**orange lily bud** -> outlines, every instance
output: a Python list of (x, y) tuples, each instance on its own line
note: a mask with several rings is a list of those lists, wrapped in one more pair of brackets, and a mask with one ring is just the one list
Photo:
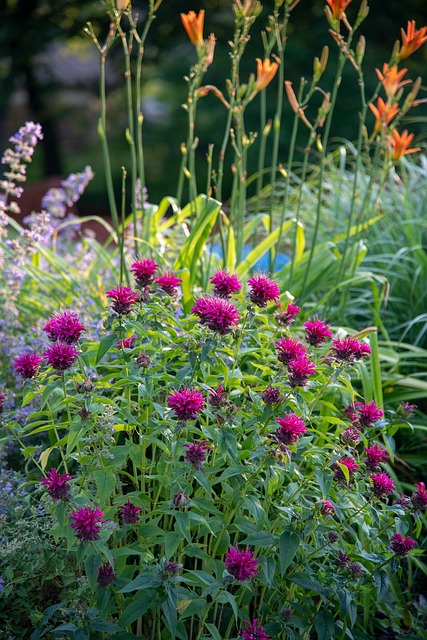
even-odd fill
[(130, 0), (116, 0), (116, 7), (118, 11), (125, 11), (128, 6), (130, 2)]
[(181, 13), (181, 20), (190, 40), (194, 45), (198, 45), (203, 44), (203, 34), (204, 20), (205, 10), (200, 10), (197, 16), (194, 11), (189, 11), (188, 14)]
[(350, 4), (351, 0), (326, 0), (326, 1), (330, 8), (332, 12), (333, 17), (337, 20), (341, 19), (347, 6)]
[(277, 72), (278, 66), (278, 62), (272, 62), (268, 59), (262, 60), (258, 58), (256, 59), (257, 65), (257, 78), (255, 84), (255, 92), (259, 92), (265, 88), (272, 80)]
[(312, 130), (313, 128), (311, 124), (306, 117), (303, 109), (299, 104), (294, 91), (292, 88), (292, 82), (288, 81), (285, 81), (285, 88), (290, 105), (295, 114), (297, 114), (300, 119), (304, 122), (308, 128)]
[(402, 41), (402, 46), (398, 55), (399, 61), (409, 56), (426, 42), (427, 42), (427, 27), (425, 26), (416, 30), (414, 20), (407, 22), (407, 31), (406, 33), (402, 27), (401, 31)]

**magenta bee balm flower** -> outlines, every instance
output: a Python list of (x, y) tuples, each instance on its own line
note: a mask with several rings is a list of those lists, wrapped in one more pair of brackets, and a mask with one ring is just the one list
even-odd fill
[(393, 493), (395, 489), (394, 481), (384, 471), (379, 473), (371, 475), (371, 480), (373, 484), (373, 490), (375, 495), (380, 498), (383, 498)]
[(116, 342), (116, 347), (119, 349), (130, 349), (134, 347), (136, 340), (136, 338), (135, 334), (133, 334), (127, 338), (125, 338)]
[(134, 262), (131, 266), (131, 271), (133, 272), (137, 286), (143, 288), (148, 285), (154, 282), (158, 266), (155, 262), (149, 259), (143, 259), (143, 260)]
[[(343, 458), (338, 461), (341, 465), (343, 465), (348, 469), (350, 482), (355, 472), (359, 467), (353, 458), (347, 456)], [(335, 462), (334, 469), (334, 479), (342, 483), (346, 484), (347, 482), (345, 475), (341, 468)]]
[(57, 341), (47, 348), (43, 354), (49, 365), (58, 371), (63, 371), (70, 368), (78, 358), (78, 353), (73, 346), (61, 341)]
[(70, 519), (75, 521), (71, 525), (75, 532), (75, 535), (81, 540), (85, 542), (99, 539), (100, 526), (107, 521), (103, 517), (103, 513), (100, 509), (91, 507), (87, 505), (87, 506), (78, 508), (76, 511), (71, 514)]
[(293, 360), (289, 363), (288, 368), (289, 380), (291, 387), (304, 386), (308, 383), (308, 376), (315, 375), (316, 371), (314, 363), (310, 361), (307, 357), (303, 356), (299, 356)]
[(52, 468), (47, 474), (47, 477), (41, 480), (41, 484), (46, 486), (46, 490), (48, 494), (52, 499), (55, 502), (66, 499), (70, 490), (69, 482), (72, 478), (71, 474), (66, 473), (59, 475), (56, 468)]
[(389, 456), (386, 450), (382, 448), (378, 444), (374, 444), (364, 448), (365, 454), (364, 462), (368, 470), (376, 470), (381, 469), (379, 465), (385, 461)]
[(335, 508), (329, 500), (324, 500), (321, 506), (320, 510), (322, 514), (322, 515), (327, 516), (331, 515), (335, 512)]
[(259, 573), (259, 570), (257, 569), (258, 559), (254, 557), (250, 550), (240, 550), (237, 548), (231, 547), (229, 551), (226, 554), (225, 565), (229, 574), (233, 576), (237, 580), (241, 582), (245, 582)]
[(282, 364), (287, 365), (292, 361), (301, 356), (306, 356), (307, 352), (303, 344), (296, 339), (288, 338), (283, 338), (275, 343), (277, 354), (277, 358)]
[(359, 424), (364, 427), (371, 427), (379, 420), (384, 416), (384, 413), (373, 400), (369, 402), (364, 404), (365, 403), (356, 402), (354, 406), (355, 406), (355, 411)]
[(233, 294), (238, 292), (243, 288), (237, 275), (229, 273), (225, 271), (218, 271), (214, 276), (209, 279), (214, 286), (214, 295), (218, 297), (225, 298), (229, 298)]
[(156, 277), (155, 281), (161, 290), (162, 290), (166, 293), (172, 296), (176, 293), (178, 287), (182, 280), (174, 275), (172, 272), (165, 272), (162, 276)]
[(414, 507), (421, 510), (427, 510), (427, 491), (424, 482), (419, 482), (421, 483), (415, 484), (417, 491), (412, 493), (411, 500)]
[(21, 375), (25, 379), (31, 379), (37, 376), (39, 372), (40, 366), (44, 358), (38, 356), (34, 353), (27, 353), (19, 356), (15, 359), (13, 366), (16, 372)]
[(272, 405), (277, 404), (282, 401), (282, 397), (279, 389), (271, 385), (261, 393), (261, 397), (264, 403), (268, 405)]
[(278, 443), (285, 445), (293, 445), (306, 433), (307, 429), (303, 420), (293, 413), (289, 413), (283, 418), (278, 417), (276, 420), (280, 426), (276, 432), (275, 437)]
[(304, 323), (306, 338), (308, 343), (314, 347), (318, 347), (328, 339), (326, 338), (332, 337), (332, 333), (330, 330), (330, 325), (315, 317), (313, 320), (310, 319)]
[(417, 546), (417, 543), (409, 537), (406, 537), (404, 540), (402, 535), (398, 533), (395, 534), (390, 537), (390, 548), (395, 554), (403, 557), (409, 555), (409, 552)]
[(51, 341), (55, 341), (59, 340), (71, 344), (78, 342), (83, 331), (85, 331), (85, 327), (81, 323), (77, 313), (70, 311), (64, 311), (53, 314), (55, 315), (46, 323), (43, 329)]
[(204, 406), (204, 400), (202, 394), (196, 390), (184, 387), (181, 391), (174, 391), (168, 398), (168, 405), (174, 412), (177, 417), (180, 421), (186, 421), (195, 419)]
[(345, 362), (353, 362), (362, 359), (371, 353), (370, 346), (354, 338), (348, 337), (346, 338), (333, 340), (331, 350), (333, 359)]
[(221, 335), (225, 335), (231, 332), (235, 325), (237, 325), (240, 318), (237, 310), (233, 304), (222, 298), (210, 296), (203, 296), (197, 300), (195, 305), (192, 308), (192, 313), (200, 318), (200, 323)]
[(259, 626), (256, 618), (252, 622), (248, 621), (244, 621), (246, 628), (242, 629), (241, 633), (241, 637), (244, 640), (272, 640), (271, 637), (266, 634), (264, 629), (260, 624)]
[(296, 317), (301, 311), (300, 307), (290, 302), (285, 311), (282, 310), (279, 303), (280, 312), (275, 316), (277, 322), (283, 326), (288, 327), (292, 324)]
[(206, 458), (206, 451), (212, 450), (210, 446), (206, 444), (209, 440), (203, 440), (198, 443), (194, 440), (192, 444), (185, 444), (182, 446), (186, 449), (185, 456), (186, 462), (192, 465), (194, 469), (198, 470), (202, 469), (203, 463)]
[(280, 296), (280, 290), (276, 282), (266, 276), (261, 275), (257, 275), (248, 280), (248, 283), (250, 290), (248, 295), (252, 303), (260, 307), (266, 307), (269, 301), (277, 301)]
[(127, 503), (124, 505), (118, 507), (118, 512), (120, 520), (124, 524), (137, 524), (139, 517), (139, 513), (142, 509), (141, 507), (133, 505), (128, 497)]
[(110, 563), (107, 561), (98, 568), (97, 584), (99, 588), (104, 588), (108, 586), (114, 582), (115, 578), (114, 570)]
[(120, 316), (129, 314), (133, 305), (137, 303), (138, 299), (137, 295), (131, 288), (126, 286), (118, 285), (117, 288), (106, 292), (106, 296), (112, 300), (112, 309)]

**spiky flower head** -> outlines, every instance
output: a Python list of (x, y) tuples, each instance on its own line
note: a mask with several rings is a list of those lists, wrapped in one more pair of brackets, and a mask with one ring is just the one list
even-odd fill
[(259, 573), (257, 568), (258, 562), (258, 558), (255, 558), (253, 554), (250, 550), (240, 550), (236, 547), (231, 547), (226, 553), (225, 565), (229, 574), (233, 576), (237, 580), (241, 582), (245, 582)]
[(427, 510), (427, 490), (423, 481), (419, 483), (414, 485), (417, 489), (416, 492), (412, 492), (411, 501), (414, 507), (420, 510)]
[(359, 431), (356, 427), (352, 426), (345, 429), (342, 433), (340, 438), (342, 442), (351, 446), (354, 446), (360, 442), (361, 436)]
[(74, 312), (65, 310), (65, 311), (55, 313), (51, 319), (46, 324), (43, 329), (51, 341), (55, 341), (59, 340), (67, 343), (68, 344), (75, 344), (79, 340), (81, 335), (85, 329), (84, 325), (80, 321), (78, 314)]
[(333, 359), (344, 362), (353, 362), (362, 359), (371, 353), (370, 346), (352, 337), (345, 337), (347, 338), (333, 340), (331, 350)]
[(214, 285), (214, 295), (221, 298), (229, 298), (232, 294), (237, 293), (242, 289), (241, 283), (237, 275), (222, 270), (215, 273), (213, 277), (210, 278), (211, 283)]
[(185, 455), (185, 459), (187, 463), (191, 464), (194, 469), (199, 470), (203, 468), (203, 463), (206, 459), (206, 452), (212, 449), (210, 446), (206, 444), (209, 440), (203, 440), (198, 443), (194, 439), (192, 444), (187, 443), (182, 446), (186, 449)]
[(208, 399), (209, 404), (215, 409), (223, 407), (227, 405), (227, 395), (222, 386), (220, 384), (216, 390), (210, 388)]
[(335, 560), (335, 564), (338, 566), (343, 567), (347, 567), (350, 562), (350, 557), (346, 554), (340, 551), (339, 551), (338, 555)]
[[(348, 471), (349, 475), (349, 479), (351, 482), (352, 477), (357, 469), (359, 469), (359, 467), (353, 458), (348, 456), (341, 458), (338, 462), (346, 467)], [(335, 463), (334, 468), (334, 479), (346, 485), (347, 481), (345, 475), (343, 471), (337, 463)]]
[(204, 406), (204, 400), (202, 395), (199, 391), (185, 387), (181, 391), (175, 390), (168, 398), (168, 405), (174, 412), (177, 417), (180, 421), (186, 421), (195, 419)]
[(390, 549), (397, 555), (403, 557), (409, 555), (409, 552), (417, 546), (417, 542), (409, 537), (407, 537), (404, 539), (402, 535), (398, 533), (395, 534), (390, 537)]
[(305, 331), (307, 342), (314, 347), (318, 347), (325, 342), (328, 338), (333, 336), (332, 331), (330, 331), (330, 325), (321, 320), (317, 318), (306, 320), (306, 322), (302, 325), (305, 327)]
[(241, 637), (244, 640), (272, 640), (270, 636), (267, 635), (264, 629), (260, 624), (259, 626), (256, 618), (252, 622), (248, 621), (244, 621), (244, 625), (246, 625), (246, 628), (243, 628), (241, 632)]
[(261, 393), (261, 397), (264, 403), (268, 405), (272, 405), (277, 404), (283, 400), (282, 395), (281, 397), (280, 390), (276, 387), (272, 387), (271, 385)]
[(164, 272), (164, 274), (160, 276), (156, 277), (155, 281), (159, 288), (169, 295), (173, 296), (176, 292), (182, 280), (176, 276), (171, 272)]
[(87, 505), (79, 508), (71, 514), (70, 519), (75, 521), (71, 525), (75, 532), (76, 537), (85, 542), (99, 539), (99, 534), (101, 527), (101, 525), (107, 521), (103, 518), (103, 513), (100, 509), (91, 507)]
[(136, 524), (139, 519), (139, 513), (142, 509), (142, 508), (131, 503), (130, 499), (128, 497), (126, 504), (118, 507), (118, 512), (120, 520), (124, 524)]
[(181, 570), (183, 565), (179, 563), (172, 561), (166, 560), (163, 565), (163, 574), (165, 578), (176, 578), (179, 574), (180, 570)]
[(386, 450), (381, 447), (377, 444), (373, 444), (368, 447), (364, 447), (365, 455), (364, 462), (368, 470), (376, 470), (381, 469), (379, 465), (385, 461), (389, 456)]
[(305, 356), (299, 356), (291, 361), (288, 366), (288, 370), (289, 382), (292, 387), (305, 386), (308, 382), (308, 377), (316, 374), (316, 369), (314, 363)]
[(373, 491), (376, 496), (380, 498), (384, 498), (393, 493), (395, 489), (394, 481), (392, 479), (388, 474), (384, 472), (379, 472), (381, 473), (372, 474), (370, 478), (373, 484)]
[(307, 430), (303, 420), (294, 413), (287, 413), (284, 418), (278, 417), (275, 421), (280, 425), (276, 432), (275, 437), (278, 443), (286, 446), (295, 444), (306, 432)]
[(69, 482), (73, 477), (67, 473), (60, 475), (56, 468), (52, 468), (47, 474), (47, 477), (41, 480), (41, 484), (46, 486), (46, 490), (48, 494), (52, 499), (55, 502), (66, 499), (70, 490)]
[(105, 588), (114, 582), (115, 578), (114, 570), (109, 561), (104, 562), (98, 569), (97, 584), (99, 588)]
[(339, 537), (337, 533), (332, 531), (331, 530), (328, 534), (329, 541), (332, 543), (334, 543), (338, 541)]
[(250, 290), (248, 295), (252, 303), (260, 307), (266, 307), (268, 302), (273, 301), (277, 301), (280, 297), (280, 291), (279, 287), (275, 281), (268, 277), (260, 274), (258, 274), (249, 279), (248, 283)]
[(288, 327), (292, 324), (296, 317), (301, 311), (300, 307), (292, 303), (289, 303), (285, 311), (281, 309), (276, 315), (275, 318), (278, 323), (286, 327)]
[(31, 379), (37, 376), (39, 372), (40, 366), (43, 360), (43, 357), (38, 356), (34, 353), (26, 353), (17, 357), (14, 362), (13, 366), (16, 372), (21, 375), (25, 379)]
[(397, 414), (401, 417), (406, 420), (413, 416), (414, 412), (418, 405), (414, 404), (410, 404), (409, 402), (402, 402), (397, 409)]
[(287, 365), (298, 357), (302, 356), (306, 356), (307, 352), (304, 346), (301, 342), (296, 339), (290, 338), (282, 338), (278, 341), (275, 341), (276, 350), (278, 359), (282, 364)]
[(154, 282), (158, 266), (155, 262), (147, 258), (142, 260), (134, 262), (131, 266), (131, 271), (133, 272), (137, 286), (143, 288), (148, 285)]
[(357, 579), (363, 576), (364, 572), (362, 566), (358, 563), (354, 562), (350, 562), (347, 567), (348, 570), (352, 576), (353, 577)]
[(225, 335), (231, 332), (238, 323), (240, 317), (238, 312), (234, 305), (222, 298), (211, 296), (201, 296), (192, 308), (192, 313), (200, 319), (200, 323), (215, 332), (221, 335)]
[(138, 300), (138, 296), (131, 288), (127, 286), (123, 286), (119, 284), (116, 289), (111, 290), (106, 292), (106, 296), (112, 300), (112, 309), (120, 316), (129, 314), (131, 310), (132, 306), (136, 304)]
[(384, 416), (384, 412), (380, 408), (374, 401), (369, 401), (371, 402), (365, 403), (355, 402), (355, 405), (354, 405), (358, 423), (363, 427), (367, 428), (371, 427), (379, 420)]
[(335, 508), (329, 500), (324, 500), (322, 503), (320, 510), (322, 514), (322, 515), (327, 516), (331, 515), (335, 512)]
[(116, 347), (119, 349), (130, 349), (134, 347), (136, 341), (136, 337), (133, 333), (128, 337), (123, 339), (116, 342)]
[(46, 360), (47, 360), (48, 364), (58, 371), (63, 371), (70, 368), (78, 358), (78, 353), (74, 347), (65, 342), (57, 341), (46, 349), (43, 355)]

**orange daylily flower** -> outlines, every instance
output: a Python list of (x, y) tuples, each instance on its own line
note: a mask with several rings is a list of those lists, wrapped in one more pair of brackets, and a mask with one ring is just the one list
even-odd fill
[(271, 62), (268, 58), (263, 61), (258, 58), (256, 59), (257, 65), (257, 77), (255, 85), (255, 91), (259, 92), (265, 88), (273, 79), (277, 71), (279, 64), (276, 62)]
[(330, 8), (335, 19), (340, 20), (347, 6), (350, 4), (351, 0), (326, 0), (326, 1)]
[(380, 80), (387, 95), (389, 99), (390, 98), (394, 97), (397, 92), (399, 88), (405, 85), (411, 83), (411, 80), (402, 80), (403, 76), (409, 71), (405, 68), (399, 71), (397, 65), (393, 65), (392, 67), (389, 67), (388, 64), (384, 63), (382, 73), (377, 69), (376, 70), (377, 75), (379, 80)]
[(204, 20), (205, 10), (200, 10), (197, 16), (194, 11), (189, 11), (188, 14), (181, 13), (181, 19), (184, 27), (191, 41), (194, 45), (198, 45), (203, 44), (203, 34)]
[(401, 60), (409, 56), (426, 42), (427, 42), (427, 27), (425, 26), (416, 30), (414, 20), (407, 22), (407, 31), (405, 34), (404, 28), (401, 29), (402, 41), (402, 46), (398, 55), (399, 59)]
[(399, 110), (399, 106), (395, 102), (392, 106), (389, 102), (385, 103), (382, 98), (378, 98), (377, 102), (377, 106), (372, 105), (374, 104), (369, 104), (369, 107), (374, 115), (376, 120), (374, 130), (372, 136), (375, 137), (382, 129), (384, 124), (387, 125), (397, 114)]
[(396, 162), (404, 155), (420, 151), (420, 148), (408, 148), (414, 136), (413, 132), (410, 135), (406, 129), (400, 135), (395, 128), (392, 132), (392, 135), (388, 135), (387, 138), (392, 154), (392, 158), (393, 162)]

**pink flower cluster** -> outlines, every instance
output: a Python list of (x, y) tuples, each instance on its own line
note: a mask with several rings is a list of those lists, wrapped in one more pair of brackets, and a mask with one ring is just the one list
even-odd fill
[(258, 274), (247, 281), (250, 288), (248, 296), (252, 303), (260, 307), (266, 307), (269, 301), (278, 301), (280, 297), (280, 290), (276, 282), (264, 275)]
[(226, 556), (225, 565), (229, 574), (233, 576), (237, 580), (241, 582), (245, 582), (259, 573), (257, 568), (258, 560), (254, 556), (250, 550), (240, 550), (232, 546), (227, 553), (226, 551)]
[(200, 319), (200, 324), (206, 326), (213, 331), (221, 335), (225, 335), (231, 332), (238, 323), (240, 316), (235, 306), (223, 298), (211, 296), (201, 296), (192, 308), (192, 313)]
[(295, 444), (306, 432), (307, 430), (303, 420), (293, 413), (287, 413), (284, 418), (278, 417), (275, 421), (280, 425), (276, 432), (275, 437), (276, 441), (281, 445), (287, 446)]
[(275, 342), (278, 360), (285, 365), (288, 369), (289, 382), (292, 387), (303, 386), (307, 384), (309, 376), (314, 375), (316, 371), (315, 365), (308, 357), (306, 349), (303, 344), (296, 339), (290, 338), (284, 338)]
[(153, 283), (154, 282), (158, 266), (155, 262), (149, 259), (143, 259), (143, 260), (134, 262), (131, 266), (131, 270), (134, 275), (137, 287), (143, 288)]
[(204, 406), (204, 400), (202, 395), (199, 391), (185, 387), (180, 391), (175, 391), (168, 396), (168, 406), (172, 409), (179, 420), (184, 422), (195, 419)]
[(218, 271), (210, 280), (214, 287), (214, 295), (218, 297), (224, 298), (228, 298), (235, 293), (238, 293), (242, 288), (241, 283), (237, 275), (228, 273), (227, 271)]
[(67, 473), (60, 475), (56, 468), (52, 468), (47, 474), (47, 478), (42, 478), (41, 484), (46, 486), (46, 490), (48, 494), (52, 499), (55, 502), (66, 499), (70, 490), (69, 482), (73, 477)]
[(70, 519), (75, 521), (70, 525), (74, 530), (77, 537), (82, 541), (86, 542), (99, 539), (99, 535), (102, 524), (107, 521), (103, 518), (103, 513), (100, 509), (91, 507), (87, 505), (85, 507), (81, 507), (71, 514)]

